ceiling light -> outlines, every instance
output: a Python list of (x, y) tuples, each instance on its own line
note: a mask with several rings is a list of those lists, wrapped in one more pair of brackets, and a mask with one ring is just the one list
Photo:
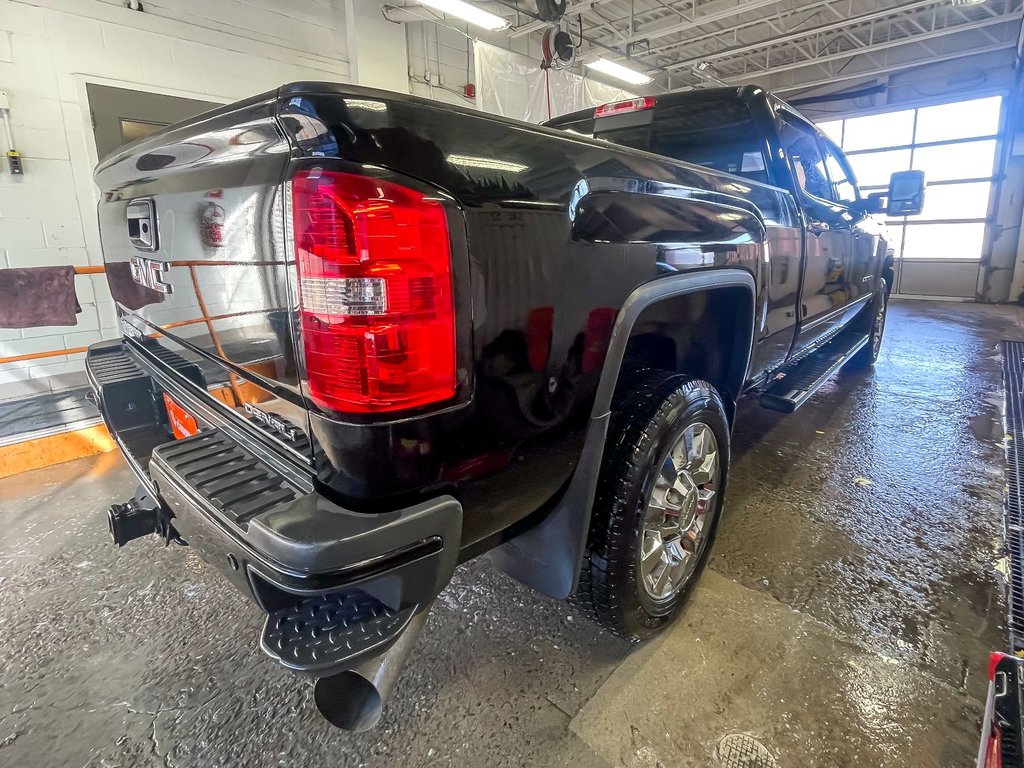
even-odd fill
[(493, 31), (505, 29), (510, 26), (510, 22), (500, 16), (484, 10), (463, 0), (419, 0), (420, 4), (431, 8), (446, 14), (460, 18), (474, 25)]
[(585, 65), (589, 68), (624, 82), (635, 85), (643, 85), (652, 82), (653, 78), (643, 73), (604, 58), (600, 58)]
[(447, 155), (448, 162), (459, 166), (482, 169), (503, 171), (513, 173), (518, 173), (528, 169), (527, 165), (512, 162), (498, 159), (474, 156), (455, 154)]

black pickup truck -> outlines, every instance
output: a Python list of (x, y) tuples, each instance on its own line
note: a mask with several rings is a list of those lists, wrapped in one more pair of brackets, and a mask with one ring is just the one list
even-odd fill
[(645, 97), (563, 117), (541, 127), (402, 95), (337, 84), (299, 82), (169, 127), (104, 159), (94, 175), (102, 195), (98, 210), (108, 282), (119, 309), (124, 338), (91, 346), (86, 363), (105, 421), (141, 484), (133, 498), (108, 510), (116, 544), (147, 535), (194, 547), (266, 615), (261, 648), (287, 668), (317, 677), (316, 704), (334, 724), (359, 730), (374, 724), (431, 605), (459, 563), (485, 553), (506, 572), (549, 596), (584, 600), (602, 624), (634, 640), (649, 637), (676, 616), (705, 563), (721, 516), (737, 399), (751, 394), (766, 407), (791, 412), (842, 366), (870, 366), (879, 352), (894, 261), (882, 226), (871, 214), (913, 215), (923, 203), (923, 178), (912, 172), (895, 175), (888, 194), (862, 198), (844, 154), (791, 107), (758, 87), (721, 88)]

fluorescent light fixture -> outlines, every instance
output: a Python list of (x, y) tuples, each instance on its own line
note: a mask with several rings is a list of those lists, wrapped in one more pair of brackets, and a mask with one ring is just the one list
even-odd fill
[(505, 29), (510, 26), (510, 22), (498, 15), (491, 13), (463, 0), (419, 0), (420, 4), (446, 14), (460, 18), (471, 24), (493, 31)]
[(598, 58), (597, 60), (584, 64), (589, 68), (624, 82), (634, 85), (644, 85), (652, 82), (653, 78), (643, 73), (604, 58)]
[(448, 162), (458, 166), (491, 170), (503, 171), (511, 173), (518, 173), (528, 169), (527, 165), (497, 159), (456, 154), (447, 155)]

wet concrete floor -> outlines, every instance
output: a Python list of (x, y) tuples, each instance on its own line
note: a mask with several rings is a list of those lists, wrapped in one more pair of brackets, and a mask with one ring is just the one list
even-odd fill
[(1003, 587), (997, 569), (1003, 476), (999, 339), (1024, 337), (1024, 311), (1016, 308), (894, 301), (881, 360), (873, 372), (837, 377), (795, 415), (783, 416), (746, 402), (739, 412), (728, 503), (711, 565), (680, 621), (658, 640), (635, 649), (598, 629), (573, 607), (538, 596), (479, 560), (464, 566), (438, 601), (381, 726), (356, 736), (330, 729), (314, 713), (310, 685), (275, 666), (258, 649), (259, 616), (190, 551), (139, 541), (120, 551), (108, 544), (102, 509), (132, 490), (131, 476), (117, 455), (99, 456), (0, 481), (0, 766), (470, 766), (605, 765), (638, 768), (721, 765), (716, 745), (730, 733), (754, 736), (778, 766), (965, 766), (976, 749), (987, 651), (1005, 646)]

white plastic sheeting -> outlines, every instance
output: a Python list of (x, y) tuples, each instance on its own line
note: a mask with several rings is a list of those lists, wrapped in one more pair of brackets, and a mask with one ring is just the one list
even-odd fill
[(571, 72), (541, 69), (539, 61), (485, 43), (475, 42), (475, 61), (477, 96), (477, 106), (480, 110), (529, 122), (538, 123), (574, 111), (636, 96), (634, 93), (585, 78)]

